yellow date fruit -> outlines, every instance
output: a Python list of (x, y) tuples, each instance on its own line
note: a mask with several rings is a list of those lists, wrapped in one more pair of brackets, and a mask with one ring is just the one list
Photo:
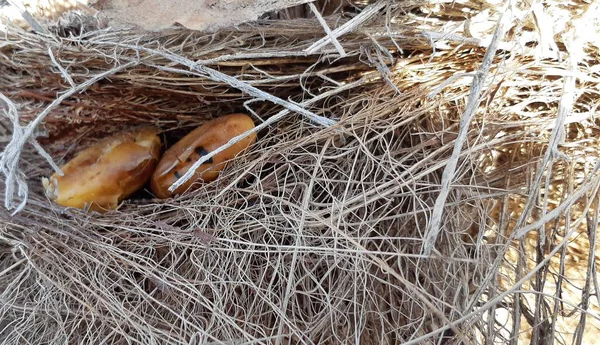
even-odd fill
[(165, 152), (156, 169), (151, 179), (151, 190), (159, 198), (166, 198), (183, 193), (194, 185), (198, 187), (197, 183), (213, 182), (224, 168), (227, 162), (245, 150), (256, 141), (256, 134), (251, 134), (232, 146), (212, 157), (197, 169), (194, 176), (184, 184), (179, 187), (172, 193), (167, 189), (187, 171), (201, 157), (218, 148), (233, 138), (253, 128), (255, 124), (250, 117), (244, 114), (235, 113), (217, 118), (209, 121), (192, 131)]
[(47, 196), (58, 204), (66, 207), (85, 208), (102, 213), (108, 210), (115, 209), (121, 201), (129, 196), (142, 187), (150, 178), (160, 158), (161, 148), (161, 142), (158, 129), (154, 127), (142, 127), (119, 133), (104, 139), (83, 151), (61, 168), (65, 176), (59, 176), (56, 172), (48, 179), (43, 177), (42, 181)]

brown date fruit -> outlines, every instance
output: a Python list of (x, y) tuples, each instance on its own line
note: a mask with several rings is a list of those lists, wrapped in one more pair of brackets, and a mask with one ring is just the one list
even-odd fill
[(161, 148), (161, 141), (158, 135), (159, 130), (154, 127), (143, 127), (122, 132), (104, 139), (82, 151), (74, 158), (61, 168), (64, 177), (55, 173), (48, 179), (43, 177), (42, 181), (47, 196), (58, 204), (66, 207), (85, 208), (102, 213), (108, 210), (115, 209), (121, 201), (129, 196), (142, 187), (150, 178), (160, 158)]
[(199, 182), (204, 183), (214, 181), (229, 161), (245, 150), (256, 141), (256, 134), (254, 133), (246, 137), (232, 146), (212, 157), (197, 169), (194, 176), (184, 184), (179, 187), (172, 193), (167, 189), (178, 179), (201, 157), (218, 148), (233, 138), (255, 127), (253, 120), (248, 115), (236, 113), (224, 116), (208, 121), (185, 136), (165, 152), (156, 169), (151, 179), (151, 190), (159, 198), (166, 198), (183, 193), (193, 185), (197, 187)]

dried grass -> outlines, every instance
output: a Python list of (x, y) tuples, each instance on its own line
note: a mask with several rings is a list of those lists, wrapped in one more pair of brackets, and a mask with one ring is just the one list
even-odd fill
[[(112, 73), (80, 93), (73, 92), (49, 112), (34, 134), (41, 147), (27, 144), (12, 153), (20, 170), (9, 170), (6, 148), (18, 148), (10, 118), (0, 120), (3, 169), (27, 176), (28, 194), (26, 208), (12, 217), (6, 209), (0, 210), (0, 335), (6, 344), (29, 343), (317, 344), (340, 343), (389, 344), (500, 344), (521, 342), (579, 344), (597, 339), (600, 325), (596, 272), (600, 141), (597, 114), (599, 85), (597, 4), (548, 2), (543, 7), (509, 3), (507, 8), (490, 1), (467, 0), (460, 2), (407, 1), (371, 4), (382, 11), (365, 21), (336, 11), (322, 17), (264, 20), (214, 34), (193, 33), (179, 28), (152, 34), (95, 29), (92, 21), (82, 31), (74, 14), (48, 37), (11, 27), (0, 43), (0, 92), (14, 102), (22, 125), (29, 124), (61, 94), (103, 73)], [(174, 200), (160, 201), (143, 190), (116, 211), (101, 215), (59, 208), (44, 197), (39, 179), (53, 170), (38, 151), (42, 146), (58, 164), (70, 158), (75, 151), (116, 130), (141, 123), (159, 124), (170, 143), (208, 118), (236, 111), (251, 112), (259, 124), (279, 114), (281, 118), (265, 127), (253, 149), (230, 166), (216, 182)], [(469, 105), (469, 96), (501, 12), (512, 15), (486, 74), (481, 74), (480, 105), (465, 124), (460, 122)], [(423, 253), (444, 170), (456, 158), (431, 256)], [(249, 85), (287, 103), (272, 103), (247, 92)], [(314, 124), (306, 111), (337, 122), (330, 127)], [(462, 147), (452, 156), (460, 130), (464, 135)], [(235, 89), (221, 73), (245, 84)], [(338, 44), (319, 45), (323, 37), (334, 37)], [(296, 104), (304, 110), (286, 110), (286, 104)]]

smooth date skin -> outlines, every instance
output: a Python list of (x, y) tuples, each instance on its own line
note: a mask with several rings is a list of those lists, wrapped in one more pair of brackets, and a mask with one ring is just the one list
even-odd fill
[(227, 149), (214, 156), (197, 169), (194, 176), (184, 184), (179, 187), (172, 193), (167, 189), (178, 179), (201, 157), (218, 148), (233, 138), (255, 127), (253, 120), (248, 115), (236, 113), (220, 117), (209, 121), (192, 131), (165, 152), (156, 169), (151, 179), (151, 190), (159, 198), (168, 198), (199, 186), (199, 184), (214, 181), (229, 161), (245, 150), (256, 141), (256, 133), (251, 134)]

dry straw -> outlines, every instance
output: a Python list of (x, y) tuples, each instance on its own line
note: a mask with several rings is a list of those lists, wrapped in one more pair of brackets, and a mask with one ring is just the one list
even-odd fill
[[(600, 85), (598, 5), (581, 2), (514, 2), (464, 0), (451, 2), (415, 1), (379, 1), (368, 4), (317, 3), (279, 12), (252, 23), (214, 33), (192, 32), (178, 28), (152, 33), (106, 29), (90, 16), (71, 12), (44, 33), (30, 32), (8, 24), (0, 42), (1, 146), (2, 193), (8, 197), (0, 214), (0, 338), (6, 343), (255, 344), (509, 344), (526, 343), (585, 344), (598, 338), (600, 315), (596, 266), (600, 141), (597, 114)], [(209, 118), (241, 110), (255, 117), (260, 138), (250, 151), (231, 163), (218, 180), (173, 200), (157, 200), (143, 190), (114, 211), (101, 215), (57, 207), (44, 196), (40, 181), (85, 146), (119, 129), (150, 123), (162, 127), (165, 140), (170, 144)]]

